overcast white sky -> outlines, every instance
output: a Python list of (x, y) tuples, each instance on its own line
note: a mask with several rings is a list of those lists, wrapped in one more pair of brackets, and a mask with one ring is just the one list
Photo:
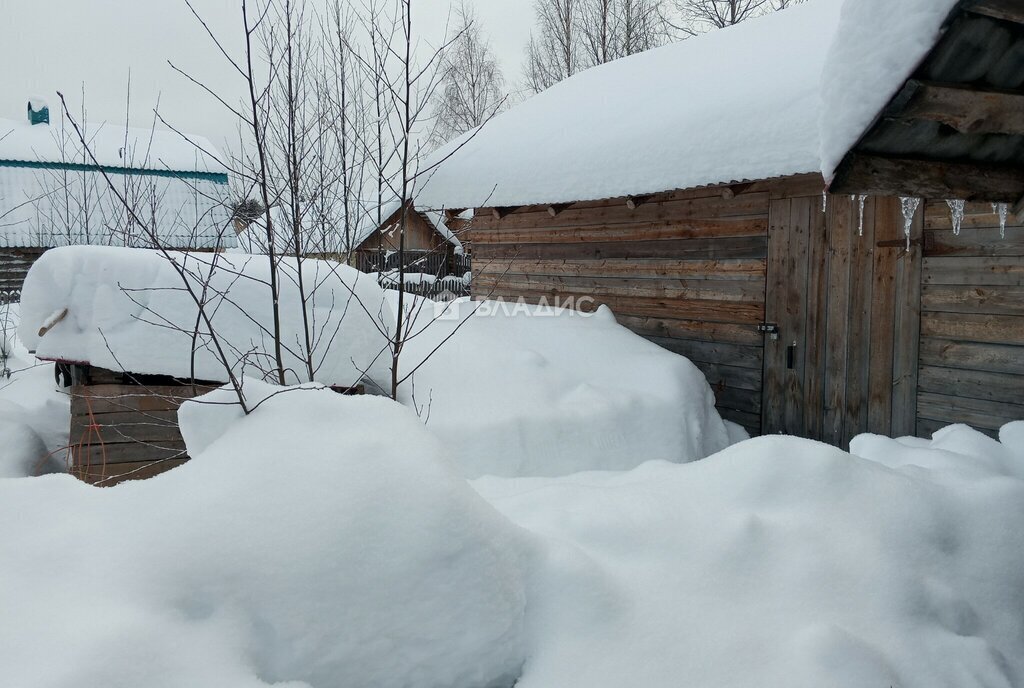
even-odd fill
[[(54, 105), (56, 91), (61, 89), (76, 108), (84, 82), (89, 120), (94, 121), (124, 122), (126, 82), (130, 67), (132, 78), (132, 124), (149, 126), (158, 96), (161, 114), (178, 129), (206, 136), (221, 146), (226, 138), (235, 140), (236, 125), (229, 113), (168, 67), (168, 59), (222, 93), (240, 93), (241, 85), (187, 9), (184, 0), (0, 0), (0, 118), (23, 118), (28, 96), (42, 96)], [(533, 21), (531, 0), (469, 0), (478, 10), (482, 29), (489, 35), (509, 81), (519, 81), (523, 53)], [(194, 4), (220, 35), (239, 37), (241, 0), (194, 0)], [(448, 14), (450, 0), (415, 0), (413, 18), (427, 40), (440, 41)]]

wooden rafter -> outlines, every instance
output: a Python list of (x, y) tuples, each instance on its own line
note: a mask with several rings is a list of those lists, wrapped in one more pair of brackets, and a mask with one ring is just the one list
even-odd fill
[(645, 195), (643, 196), (631, 196), (627, 197), (626, 205), (630, 210), (634, 210), (646, 203), (653, 197), (649, 195)]
[(997, 19), (1024, 24), (1024, 0), (967, 0), (963, 6), (968, 11)]
[(1024, 195), (1024, 169), (974, 163), (890, 158), (851, 153), (842, 162), (829, 189), (832, 193), (882, 195), (899, 195), (932, 198), (950, 198), (1015, 203)]
[(1024, 134), (1024, 95), (1020, 94), (961, 86), (929, 83), (911, 79), (904, 87), (886, 110), (885, 117), (906, 120), (917, 119), (940, 122), (966, 134)]
[(560, 204), (553, 204), (547, 207), (547, 211), (550, 217), (557, 217), (561, 213), (572, 205), (571, 203), (564, 203)]

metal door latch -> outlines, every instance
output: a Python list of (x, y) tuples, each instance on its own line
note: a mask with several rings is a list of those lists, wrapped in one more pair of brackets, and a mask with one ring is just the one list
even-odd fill
[(762, 323), (757, 326), (758, 332), (770, 335), (772, 340), (779, 340), (779, 326), (775, 323)]

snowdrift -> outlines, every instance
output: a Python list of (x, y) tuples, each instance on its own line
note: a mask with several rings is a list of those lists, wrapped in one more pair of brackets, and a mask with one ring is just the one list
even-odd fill
[[(171, 262), (155, 250), (76, 246), (49, 250), (32, 266), (23, 288), (21, 340), (42, 359), (88, 363), (117, 371), (226, 382), (227, 376), (205, 324), (199, 322), (197, 306)], [(306, 292), (316, 380), (328, 384), (354, 386), (363, 376), (384, 382), (388, 376), (384, 352), (388, 341), (380, 329), (392, 320), (381, 289), (373, 281), (347, 266), (309, 259), (302, 264)], [(197, 295), (205, 294), (206, 308), (234, 374), (257, 376), (273, 367), (274, 351), (269, 260), (265, 257), (236, 254), (171, 253), (173, 261), (185, 271), (190, 286)], [(292, 258), (282, 261), (280, 288), (281, 336), (290, 383), (305, 381), (304, 329), (296, 263)], [(37, 335), (40, 327), (54, 324), (44, 338)], [(68, 315), (58, 322), (52, 323), (65, 308)], [(194, 376), (191, 367), (193, 346), (196, 350)], [(195, 345), (192, 335), (198, 324), (199, 336)]]
[(417, 409), (433, 433), (440, 437), (466, 476), (557, 476), (588, 470), (628, 470), (647, 460), (692, 461), (721, 450), (730, 443), (729, 431), (714, 407), (714, 396), (703, 374), (690, 361), (646, 341), (618, 324), (606, 306), (594, 314), (509, 303), (457, 301), (448, 306), (416, 299), (409, 310), (414, 323), (400, 363), (401, 376), (415, 373), (401, 388), (400, 400)]
[[(385, 399), (343, 397), (327, 390), (301, 389), (269, 398), (253, 415), (205, 434), (209, 442), (191, 463), (151, 480), (98, 490), (63, 475), (0, 482), (0, 660), (4, 686), (211, 687), (234, 688), (274, 685), (409, 687), (510, 687), (522, 666), (527, 539), (503, 519), (452, 470), (435, 441), (411, 412)], [(223, 408), (192, 403), (182, 422), (195, 433), (219, 421), (203, 412)], [(273, 392), (250, 380), (246, 389), (265, 398)]]
[[(17, 337), (20, 309), (19, 304), (0, 304), (0, 478), (24, 477), (66, 470), (64, 448), (67, 444), (70, 412), (68, 396), (56, 390), (52, 366), (40, 362), (30, 355)], [(4, 362), (10, 374), (9, 378), (1, 372)]]
[(681, 466), (652, 462), (628, 473), (592, 473), (557, 479), (482, 479), (474, 483), (478, 490), (512, 520), (534, 533), (546, 546), (545, 562), (535, 570), (528, 607), (529, 659), (517, 688), (564, 686), (672, 688), (679, 686), (790, 688), (897, 686), (904, 688), (971, 688), (1024, 686), (1024, 533), (1019, 525), (1024, 517), (1024, 422), (1006, 427), (1002, 444), (961, 425), (945, 429), (931, 441), (862, 437), (854, 443), (862, 458), (819, 443), (776, 436), (740, 443), (704, 461)]

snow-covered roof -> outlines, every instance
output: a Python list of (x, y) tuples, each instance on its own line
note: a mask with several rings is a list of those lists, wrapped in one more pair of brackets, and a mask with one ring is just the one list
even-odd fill
[(185, 179), (171, 176), (109, 173), (110, 185), (99, 171), (64, 170), (0, 165), (0, 246), (21, 247), (49, 247), (83, 244), (153, 247), (152, 237), (134, 221), (125, 207), (124, 199), (147, 224), (147, 229), (155, 229), (160, 245), (173, 248), (207, 248), (235, 246), (235, 234), (231, 222), (229, 185), (208, 179)]
[(428, 207), (506, 206), (590, 200), (821, 171), (826, 178), (931, 47), (955, 0), (810, 0), (802, 5), (584, 71), (546, 90), (441, 149), (434, 156), (443, 161), (417, 193), (417, 204)]
[[(414, 212), (416, 212), (433, 227), (442, 238), (453, 246), (456, 253), (462, 253), (464, 249), (463, 245), (456, 232), (450, 228), (446, 211), (427, 207), (420, 205), (418, 201), (414, 201)], [(401, 207), (401, 200), (394, 199), (381, 206), (381, 216), (385, 224), (396, 214)], [(373, 234), (373, 230), (365, 233), (354, 245), (358, 246)], [(471, 218), (471, 211), (465, 211), (463, 215), (468, 214)], [(437, 207), (445, 208), (443, 204)]]
[[(32, 266), (23, 288), (19, 337), (41, 359), (81, 363), (138, 374), (160, 374), (195, 379), (226, 382), (228, 377), (206, 324), (200, 324), (197, 340), (193, 340), (199, 312), (178, 271), (159, 251), (92, 246), (70, 246), (47, 251)], [(300, 294), (295, 260), (282, 258), (279, 272), (280, 336), (289, 382), (305, 382), (304, 313), (309, 317), (316, 382), (352, 386), (364, 377), (382, 383), (388, 379), (382, 354), (388, 343), (382, 329), (390, 316), (383, 292), (374, 279), (347, 266), (310, 259), (302, 263), (305, 291)], [(172, 253), (175, 263), (187, 276), (194, 293), (207, 293), (206, 312), (234, 374), (259, 376), (273, 369), (274, 331), (268, 258), (261, 256), (203, 253)], [(39, 329), (52, 325), (41, 337)]]
[[(234, 245), (227, 170), (218, 160), (219, 154), (206, 139), (177, 133), (104, 124), (85, 124), (88, 153), (70, 124), (59, 120), (49, 125), (0, 119), (0, 246), (47, 247), (81, 244), (152, 246), (155, 242), (133, 220), (125, 207), (126, 201), (157, 235), (161, 245), (176, 248), (208, 248)], [(104, 168), (111, 183), (102, 175), (96, 163)]]
[(220, 160), (220, 155), (210, 142), (202, 137), (162, 130), (119, 126), (111, 123), (87, 123), (83, 125), (83, 133), (92, 156), (88, 155), (72, 125), (59, 119), (59, 113), (52, 113), (53, 123), (32, 125), (27, 121), (0, 119), (0, 161), (52, 164), (75, 164), (92, 165), (97, 163), (105, 167), (168, 172), (226, 175), (228, 171)]

